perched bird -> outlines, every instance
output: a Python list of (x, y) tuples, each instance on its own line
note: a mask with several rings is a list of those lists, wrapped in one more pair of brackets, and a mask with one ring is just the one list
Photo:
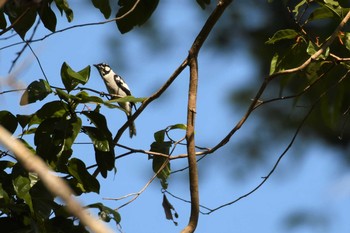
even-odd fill
[[(109, 94), (113, 96), (111, 99), (115, 99), (131, 95), (131, 91), (126, 83), (122, 78), (122, 77), (115, 73), (108, 64), (104, 63), (99, 63), (101, 64), (94, 64), (95, 68), (96, 67), (100, 74), (105, 84)], [(124, 102), (122, 103), (118, 103), (126, 112), (128, 119), (128, 121), (132, 113), (132, 108), (135, 107), (135, 104), (131, 102)], [(136, 130), (134, 122), (130, 122), (129, 129), (129, 133), (131, 138), (133, 137), (132, 136), (136, 135)]]

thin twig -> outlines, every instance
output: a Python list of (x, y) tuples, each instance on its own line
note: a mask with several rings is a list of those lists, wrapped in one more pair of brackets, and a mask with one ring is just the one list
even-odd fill
[(128, 194), (118, 198), (104, 198), (102, 199), (109, 200), (116, 200), (116, 201), (127, 198), (128, 197), (133, 196), (133, 198), (127, 202), (123, 204), (117, 208), (115, 209), (118, 210), (126, 206), (136, 200), (147, 188), (164, 168), (169, 162), (169, 159), (168, 159), (164, 161), (162, 165), (152, 177), (142, 188), (139, 192)]

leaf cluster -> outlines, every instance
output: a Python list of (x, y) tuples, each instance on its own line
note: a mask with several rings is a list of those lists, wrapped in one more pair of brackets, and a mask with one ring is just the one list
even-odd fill
[[(108, 128), (106, 119), (99, 111), (101, 104), (111, 108), (119, 108), (113, 103), (109, 103), (98, 96), (90, 96), (88, 92), (78, 90), (76, 86), (87, 84), (90, 74), (90, 65), (79, 71), (74, 71), (67, 63), (63, 63), (61, 70), (61, 78), (64, 88), (51, 87), (46, 80), (40, 79), (30, 83), (22, 96), (20, 104), (25, 105), (44, 100), (48, 95), (54, 95), (57, 99), (46, 103), (34, 113), (29, 115), (15, 115), (6, 110), (0, 111), (0, 124), (14, 134), (19, 127), (21, 129), (20, 139), (29, 149), (41, 157), (50, 167), (54, 171), (65, 179), (77, 195), (91, 192), (100, 193), (100, 182), (89, 171), (84, 161), (78, 158), (79, 152), (73, 154), (75, 142), (79, 134), (85, 134), (91, 139), (91, 153), (85, 156), (94, 156), (97, 166), (103, 177), (107, 178), (107, 172), (115, 169), (115, 156), (112, 135)], [(63, 232), (87, 232), (82, 226), (75, 226), (75, 219), (64, 211), (64, 206), (56, 202), (55, 197), (51, 196), (35, 174), (25, 171), (9, 152), (1, 151), (0, 187), (1, 199), (1, 211), (9, 217), (1, 219), (4, 224), (12, 221), (19, 223), (16, 229), (31, 228), (34, 222), (41, 232), (57, 231), (55, 227), (59, 227)], [(99, 207), (106, 215), (105, 220), (113, 219), (117, 224), (121, 221), (118, 213), (98, 203), (87, 206), (91, 208)], [(80, 106), (85, 109), (86, 104), (93, 104), (97, 106), (93, 111), (87, 110), (79, 111)], [(31, 135), (34, 139), (34, 145), (25, 139)], [(90, 125), (83, 125), (82, 117), (89, 121)], [(58, 222), (63, 222), (58, 226), (54, 226)]]

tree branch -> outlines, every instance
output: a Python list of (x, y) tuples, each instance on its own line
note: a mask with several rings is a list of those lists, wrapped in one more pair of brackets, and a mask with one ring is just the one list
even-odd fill
[(194, 232), (196, 228), (198, 223), (199, 213), (199, 200), (198, 179), (198, 175), (196, 155), (195, 139), (194, 134), (195, 125), (196, 105), (197, 94), (198, 80), (198, 63), (197, 58), (200, 50), (206, 39), (213, 28), (223, 13), (226, 8), (232, 1), (230, 0), (220, 0), (212, 13), (209, 17), (196, 38), (193, 43), (189, 52), (188, 60), (189, 62), (190, 70), (189, 93), (188, 97), (187, 118), (187, 126), (186, 135), (189, 171), (189, 181), (191, 201), (191, 210), (189, 222), (187, 226), (182, 230), (182, 233), (190, 233)]

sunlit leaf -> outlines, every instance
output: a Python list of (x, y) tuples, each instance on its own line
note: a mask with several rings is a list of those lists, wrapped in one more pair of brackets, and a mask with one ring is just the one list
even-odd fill
[(285, 30), (280, 30), (275, 33), (272, 38), (270, 38), (267, 42), (266, 40), (266, 44), (273, 44), (281, 40), (288, 40), (296, 38), (299, 34), (295, 30), (291, 29), (283, 29)]
[(330, 9), (324, 7), (320, 7), (320, 8), (315, 9), (310, 15), (308, 19), (308, 21), (311, 21), (319, 19), (331, 18), (335, 15), (334, 14)]
[(109, 103), (113, 103), (116, 102), (120, 103), (131, 102), (135, 103), (142, 102), (148, 98), (142, 97), (143, 98), (138, 98), (131, 96), (124, 96), (126, 97), (116, 98), (105, 102)]
[(276, 72), (277, 64), (277, 63), (279, 56), (276, 52), (271, 61), (270, 68), (270, 73), (269, 73), (270, 75)]
[(73, 20), (73, 12), (70, 8), (68, 3), (67, 0), (55, 0), (55, 3), (57, 7), (60, 11), (61, 15), (62, 15), (64, 11), (66, 16), (66, 17), (69, 23), (70, 22)]
[(72, 69), (65, 61), (62, 65), (61, 70), (61, 75), (62, 81), (64, 85), (68, 92), (69, 92), (75, 88), (78, 84), (86, 84), (89, 79), (90, 75), (90, 66), (88, 66), (81, 70), (77, 72)]
[(19, 175), (13, 179), (13, 186), (16, 193), (18, 197), (24, 200), (29, 207), (32, 213), (33, 211), (34, 213), (31, 196), (29, 192), (31, 188), (31, 182), (29, 178)]
[(80, 103), (89, 103), (104, 104), (104, 101), (100, 98), (96, 96), (89, 96), (89, 94), (87, 92), (83, 91), (76, 94), (77, 99), (76, 97), (76, 100)]

